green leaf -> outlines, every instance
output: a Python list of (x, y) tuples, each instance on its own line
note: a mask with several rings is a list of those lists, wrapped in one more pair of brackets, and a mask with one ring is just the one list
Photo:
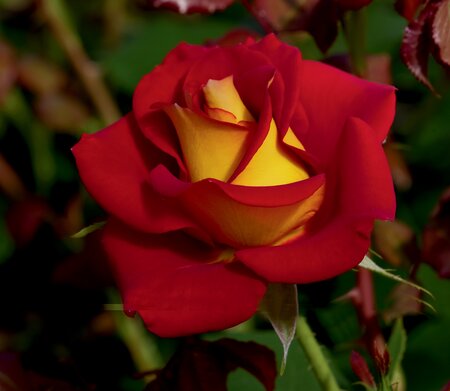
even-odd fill
[(55, 169), (53, 142), (53, 137), (49, 130), (46, 128), (37, 120), (28, 104), (22, 91), (18, 89), (14, 89), (7, 96), (1, 108), (1, 114), (5, 116), (21, 133), (22, 137), (27, 141), (32, 160), (33, 172), (36, 182), (37, 192), (41, 194), (48, 194), (55, 179), (56, 167)]
[(288, 350), (295, 335), (296, 327), (296, 322), (298, 315), (298, 307), (297, 288), (295, 284), (269, 284), (266, 294), (263, 299), (260, 306), (260, 312), (270, 321), (282, 344), (284, 352), (280, 372), (283, 375), (286, 365)]
[(389, 371), (387, 377), (391, 382), (395, 379), (396, 374), (400, 369), (403, 358), (406, 348), (407, 335), (405, 330), (403, 324), (402, 318), (398, 318), (395, 323), (388, 342), (388, 349), (390, 354), (391, 360)]
[(83, 228), (79, 231), (71, 236), (71, 238), (75, 239), (79, 239), (83, 238), (89, 234), (97, 230), (102, 228), (104, 226), (106, 222), (98, 222)]
[(424, 292), (433, 297), (430, 291), (410, 281), (404, 279), (397, 275), (393, 274), (389, 271), (380, 267), (371, 259), (366, 255), (363, 259), (359, 264), (359, 266), (384, 276), (391, 279), (414, 287)]
[(403, 367), (407, 378), (408, 391), (417, 391), (440, 390), (449, 378), (449, 373), (450, 353), (448, 348), (450, 345), (450, 318), (443, 318), (425, 322), (408, 333), (408, 342), (407, 351), (403, 360)]
[(232, 372), (228, 375), (227, 382), (227, 389), (231, 391), (238, 390), (264, 391), (264, 386), (253, 376), (242, 368), (238, 368), (238, 369)]

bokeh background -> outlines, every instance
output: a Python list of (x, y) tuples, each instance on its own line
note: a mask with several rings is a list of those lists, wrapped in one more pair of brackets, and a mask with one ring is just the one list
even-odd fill
[[(233, 39), (248, 34), (261, 35), (265, 32), (241, 2), (213, 15), (180, 15), (174, 12), (149, 7), (144, 1), (130, 0), (41, 0), (0, 0), (0, 390), (142, 390), (155, 374), (146, 372), (161, 368), (184, 342), (180, 339), (160, 339), (147, 332), (138, 319), (127, 318), (120, 310), (120, 299), (100, 244), (98, 230), (78, 238), (72, 236), (83, 228), (105, 220), (105, 215), (84, 190), (77, 173), (71, 149), (83, 133), (95, 132), (131, 109), (132, 93), (140, 78), (162, 60), (169, 50), (182, 41), (199, 44), (212, 43), (230, 31), (240, 29)], [(406, 279), (411, 279), (431, 292), (433, 297), (380, 276), (374, 277), (378, 319), (383, 335), (388, 339), (395, 319), (403, 318), (407, 339), (401, 372), (409, 391), (440, 391), (450, 379), (450, 195), (444, 192), (450, 185), (450, 83), (447, 71), (431, 59), (428, 75), (437, 92), (433, 93), (415, 79), (400, 58), (400, 46), (407, 21), (395, 12), (392, 1), (374, 0), (364, 11), (367, 19), (366, 50), (369, 56), (367, 78), (397, 86), (398, 108), (391, 135), (385, 146), (396, 186), (398, 206), (396, 222), (376, 225), (373, 242), (377, 262)], [(349, 364), (350, 350), (359, 350), (367, 359), (372, 370), (377, 371), (360, 342), (364, 330), (351, 301), (337, 300), (355, 286), (356, 272), (351, 271), (339, 277), (322, 283), (299, 286), (300, 307), (325, 348), (342, 387), (346, 389), (363, 390)], [(300, 48), (304, 58), (322, 60), (348, 70), (347, 46), (342, 32), (325, 56), (308, 33), (297, 31), (279, 34), (282, 39)], [(277, 379), (276, 391), (320, 390), (300, 348), (295, 342), (289, 354), (286, 373)], [(205, 340), (214, 340), (223, 336), (258, 342), (274, 350), (280, 360), (281, 346), (267, 321), (257, 316), (242, 327), (201, 337)], [(264, 390), (263, 386), (244, 369), (236, 369), (227, 378), (229, 390)]]

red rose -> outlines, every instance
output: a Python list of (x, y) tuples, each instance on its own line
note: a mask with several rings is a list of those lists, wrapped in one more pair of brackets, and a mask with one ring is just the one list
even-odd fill
[(138, 311), (150, 330), (162, 336), (175, 336), (227, 328), (248, 319), (256, 310), (269, 282), (304, 283), (330, 278), (355, 266), (362, 260), (369, 247), (369, 239), (374, 219), (393, 219), (395, 211), (395, 200), (391, 176), (381, 145), (393, 120), (395, 101), (394, 88), (365, 81), (318, 62), (302, 60), (299, 51), (270, 35), (256, 43), (251, 41), (232, 47), (206, 47), (181, 44), (168, 54), (164, 62), (141, 80), (134, 94), (133, 111), (113, 125), (93, 135), (85, 135), (73, 149), (82, 179), (90, 193), (110, 215), (104, 234), (104, 244), (114, 267), (127, 311)]

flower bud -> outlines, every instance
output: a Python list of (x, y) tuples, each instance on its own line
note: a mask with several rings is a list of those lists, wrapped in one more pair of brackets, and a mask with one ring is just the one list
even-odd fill
[(375, 387), (376, 385), (375, 381), (371, 372), (365, 360), (362, 355), (357, 352), (353, 350), (350, 356), (350, 363), (353, 371), (363, 383), (371, 387)]

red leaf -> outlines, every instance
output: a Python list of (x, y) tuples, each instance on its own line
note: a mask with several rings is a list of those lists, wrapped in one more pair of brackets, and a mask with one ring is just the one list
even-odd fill
[(251, 1), (244, 1), (244, 3), (263, 26), (268, 26), (268, 28), (277, 31), (282, 31), (299, 15), (304, 13), (318, 2), (318, 0), (309, 0), (303, 3), (299, 1), (277, 0), (255, 0)]
[(262, 345), (252, 342), (243, 342), (231, 339), (225, 338), (216, 342), (219, 348), (218, 353), (221, 349), (226, 357), (227, 356), (230, 361), (229, 366), (235, 366), (246, 370), (259, 380), (264, 386), (267, 391), (272, 391), (275, 387), (275, 379), (277, 374), (275, 357), (274, 352)]
[(31, 390), (31, 386), (27, 378), (26, 374), (21, 365), (18, 355), (14, 353), (2, 352), (0, 355), (0, 390), (5, 391), (26, 391)]
[(414, 18), (416, 14), (418, 9), (423, 2), (424, 4), (424, 0), (396, 0), (396, 1), (394, 6), (398, 13), (408, 20), (408, 21), (412, 21)]
[(335, 2), (339, 5), (342, 10), (358, 10), (365, 6), (366, 6), (372, 2), (372, 0), (335, 0)]
[(23, 246), (32, 240), (40, 225), (51, 220), (52, 214), (49, 206), (44, 200), (34, 197), (30, 197), (14, 203), (7, 212), (6, 217), (6, 221), (9, 232), (15, 241), (19, 246)]
[(84, 244), (84, 248), (79, 252), (71, 255), (56, 267), (53, 274), (53, 280), (57, 283), (77, 287), (81, 289), (97, 289), (112, 286), (114, 280), (102, 244), (101, 239), (102, 231), (98, 230), (85, 237)]
[(432, 266), (442, 278), (450, 278), (450, 187), (443, 194), (434, 210), (428, 223), (423, 233), (423, 249), (422, 254), (423, 260)]
[(432, 46), (432, 41), (430, 31), (431, 26), (438, 4), (439, 3), (429, 2), (422, 11), (417, 19), (411, 22), (405, 29), (400, 52), (402, 59), (414, 76), (431, 90), (434, 91), (432, 86), (427, 77), (428, 65), (428, 59)]
[(16, 61), (15, 54), (12, 48), (4, 41), (0, 39), (0, 105), (14, 84), (16, 80), (17, 76), (17, 66)]
[(450, 4), (449, 0), (445, 0), (438, 3), (432, 26), (432, 34), (434, 42), (437, 46), (438, 50), (436, 52), (436, 59), (440, 62), (450, 67)]
[(286, 31), (307, 31), (312, 35), (316, 43), (322, 52), (326, 52), (335, 40), (338, 32), (338, 23), (340, 15), (340, 9), (334, 0), (308, 0), (304, 1), (298, 0), (293, 1), (287, 0), (255, 0), (251, 1), (244, 1), (262, 26), (268, 29), (279, 32)]
[(259, 380), (264, 386), (267, 391), (271, 391), (275, 388), (276, 368), (275, 355), (270, 349), (253, 342), (242, 342), (226, 338), (214, 342), (210, 342), (188, 337), (173, 356), (164, 369), (159, 372), (156, 379), (147, 386), (146, 391), (185, 391), (204, 390), (227, 391), (226, 381), (228, 374), (239, 367), (245, 369)]
[(188, 13), (198, 12), (203, 13), (211, 13), (225, 9), (232, 4), (234, 0), (149, 0), (149, 4), (154, 7), (164, 7), (174, 9), (183, 14)]

